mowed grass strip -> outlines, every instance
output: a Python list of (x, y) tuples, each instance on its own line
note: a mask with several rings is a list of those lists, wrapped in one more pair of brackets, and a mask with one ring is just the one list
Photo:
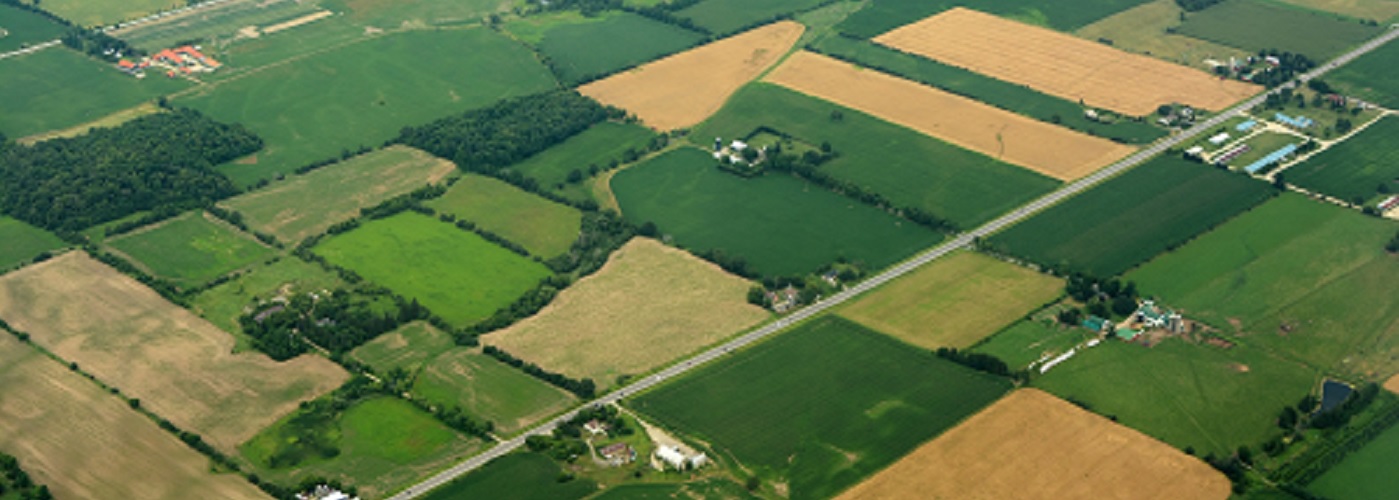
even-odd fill
[(867, 113), (961, 147), (1062, 180), (1072, 180), (1092, 172), (1132, 152), (1134, 148), (1039, 121), (934, 88), (818, 54), (805, 51), (790, 55), (777, 69), (767, 75), (766, 81)]
[(1390, 108), (1399, 108), (1399, 44), (1388, 43), (1343, 66), (1327, 74), (1326, 80), (1343, 89), (1348, 94)]
[(1383, 28), (1362, 24), (1359, 20), (1339, 18), (1333, 15), (1257, 0), (1231, 0), (1188, 15), (1178, 28), (1178, 33), (1254, 52), (1265, 49), (1273, 49), (1304, 54), (1319, 64), (1382, 32)]
[(612, 161), (620, 161), (625, 152), (630, 149), (640, 152), (655, 135), (653, 131), (636, 124), (612, 122), (608, 121), (597, 124), (555, 146), (513, 165), (509, 168), (537, 181), (541, 187), (575, 200), (588, 200), (592, 197), (586, 193), (583, 182), (576, 184), (569, 183), (569, 175), (575, 170), (585, 177), (593, 166), (603, 169), (610, 167)]
[(841, 32), (859, 38), (871, 38), (899, 27), (939, 13), (957, 6), (963, 6), (1023, 22), (1065, 31), (1071, 31), (1117, 12), (1125, 10), (1151, 0), (1075, 0), (1052, 2), (1045, 2), (1037, 0), (872, 0), (865, 8), (853, 14), (836, 27)]
[(520, 500), (577, 500), (590, 495), (597, 490), (597, 483), (584, 480), (574, 480), (563, 482), (557, 480), (564, 472), (556, 462), (546, 456), (534, 453), (515, 453), (495, 459), (480, 468), (445, 485), (423, 496), (427, 500), (456, 500), (466, 498), (508, 498)]
[(0, 242), (4, 242), (0, 247), (0, 272), (4, 271), (27, 262), (45, 252), (63, 247), (65, 243), (56, 236), (48, 232), (12, 218), (0, 215)]
[(942, 347), (965, 348), (975, 344), (1058, 296), (1064, 286), (1061, 280), (974, 252), (961, 252), (933, 263), (886, 285), (840, 309), (839, 315), (917, 346), (932, 349)]
[(1399, 275), (1399, 260), (1382, 249), (1399, 225), (1288, 193), (1245, 214), (1173, 252), (1159, 257), (1126, 277), (1135, 280), (1143, 293), (1159, 296), (1168, 304), (1229, 333), (1242, 336), (1240, 340), (1290, 355), (1322, 371), (1347, 373), (1380, 380), (1399, 372), (1399, 302), (1389, 292)]
[(368, 221), (357, 229), (329, 238), (312, 249), (335, 265), (346, 268), (407, 298), (416, 299), (434, 313), (455, 326), (466, 326), (489, 316), (502, 307), (506, 306), (550, 274), (544, 266), (495, 245), (474, 234), (421, 214), (409, 212), (382, 219)]
[(528, 426), (550, 415), (562, 412), (578, 402), (571, 394), (479, 352), (462, 348), (447, 352), (437, 357), (417, 374), (411, 391), (417, 396), (438, 406), (459, 406), (469, 413), (494, 423), (496, 432), (508, 434), (523, 430)]
[[(593, 18), (579, 18), (576, 22), (561, 23), (547, 29), (536, 46), (553, 63), (553, 69), (560, 80), (568, 84), (592, 80), (693, 46), (705, 37), (701, 34), (676, 26), (659, 22), (628, 12), (610, 11)], [(517, 22), (528, 23), (529, 18)]]
[(735, 32), (756, 23), (816, 7), (825, 2), (821, 0), (705, 0), (673, 13), (678, 17), (685, 18), (716, 35), (723, 35)]
[(522, 246), (533, 255), (550, 258), (567, 252), (579, 234), (582, 214), (575, 208), (560, 204), (524, 191), (505, 182), (486, 176), (468, 174), (460, 179), (442, 196), (426, 204), (433, 209), (471, 222), (484, 229)]
[(993, 246), (1041, 264), (1086, 272), (1096, 276), (1113, 276), (1149, 259), (1264, 201), (1276, 192), (1268, 184), (1168, 155), (1153, 159), (1084, 193), (1052, 207), (992, 237)]
[(186, 430), (201, 434), (204, 440), (227, 452), (304, 401), (328, 392), (348, 378), (343, 368), (320, 356), (306, 355), (280, 364), (259, 353), (233, 354), (234, 338), (188, 311), (170, 303), (140, 283), (92, 259), (82, 252), (72, 252), (0, 277), (0, 317), (16, 329), (27, 332), (35, 342), (141, 402), (142, 406)]
[(356, 217), (360, 209), (373, 206), (385, 200), (443, 180), (456, 170), (455, 165), (416, 149), (395, 145), (279, 181), (272, 185), (222, 202), (221, 206), (241, 212), (250, 227), (273, 235), (282, 241), (295, 242), (320, 233), (333, 224)]
[(22, 56), (0, 60), (0, 95), (6, 96), (6, 109), (0, 116), (0, 132), (13, 139), (21, 139), (33, 135), (86, 123), (188, 87), (190, 82), (156, 75), (139, 80), (124, 74), (114, 67), (61, 47), (57, 47)]
[(416, 372), (436, 357), (451, 350), (456, 346), (451, 336), (424, 322), (413, 322), (402, 326), (392, 332), (386, 333), (365, 344), (358, 347), (351, 352), (351, 357), (368, 365), (378, 372), (387, 372), (396, 369), (402, 369), (409, 372)]
[(967, 369), (834, 316), (826, 316), (700, 369), (686, 377), (642, 395), (633, 401), (635, 408), (671, 428), (688, 433), (735, 457), (746, 468), (790, 485), (790, 498), (822, 498), (831, 496), (885, 466), (999, 398), (1010, 388), (1009, 381)]
[(732, 93), (759, 75), (778, 60), (797, 42), (804, 30), (804, 26), (792, 21), (781, 21), (698, 47), (580, 87), (578, 91), (604, 104), (618, 107), (626, 110), (654, 129), (665, 131), (693, 126), (707, 118), (721, 107)]
[(183, 287), (197, 286), (271, 256), (273, 251), (247, 234), (201, 211), (185, 214), (170, 220), (107, 240), (106, 244), (132, 259), (158, 277), (168, 279)]
[(1390, 193), (1399, 192), (1399, 117), (1387, 116), (1347, 140), (1334, 145), (1304, 162), (1285, 171), (1285, 180), (1299, 186), (1343, 200), (1364, 202), (1380, 196), (1388, 197)]
[(417, 124), (454, 113), (487, 105), (501, 99), (546, 90), (555, 85), (552, 77), (527, 48), (486, 28), (402, 32), (366, 40), (205, 88), (175, 102), (198, 109), (220, 121), (243, 123), (267, 142), (254, 162), (231, 163), (220, 169), (241, 185), (288, 173), (308, 163), (323, 160), (363, 146), (376, 146), (395, 136), (403, 126)]
[(17, 457), (34, 482), (46, 485), (56, 498), (121, 498), (180, 499), (212, 495), (218, 498), (239, 499), (266, 498), (265, 494), (236, 474), (212, 474), (207, 460), (128, 405), (122, 397), (114, 395), (5, 332), (0, 335), (0, 414), (0, 449)]
[(954, 498), (973, 491), (988, 498), (1057, 498), (1224, 499), (1230, 497), (1230, 481), (1209, 465), (1145, 435), (1035, 389), (1022, 389), (999, 401), (906, 456), (898, 462), (838, 497), (842, 500), (921, 497), (926, 498)]
[(719, 341), (767, 318), (768, 312), (745, 301), (750, 282), (722, 271), (716, 266), (650, 239), (638, 238), (619, 249), (599, 271), (564, 290), (543, 311), (508, 328), (483, 337), (483, 343), (501, 348), (513, 355), (574, 378), (590, 378), (603, 387), (612, 385), (618, 376), (642, 374), (684, 355)]
[[(944, 218), (963, 228), (974, 227), (1055, 188), (1059, 181), (932, 138), (854, 110), (767, 83), (756, 83), (738, 92), (720, 112), (692, 133), (706, 148), (711, 137), (721, 137), (728, 140), (747, 137), (761, 127), (768, 127), (813, 147), (829, 142), (838, 156), (820, 167), (823, 172), (880, 194), (897, 206), (915, 207)], [(842, 118), (833, 121), (832, 115), (838, 112)]]
[(750, 268), (766, 275), (796, 275), (809, 272), (843, 257), (872, 269), (883, 268), (941, 240), (942, 235), (853, 200), (789, 176), (771, 175), (747, 179), (719, 170), (710, 154), (695, 148), (677, 149), (616, 174), (611, 185), (626, 218), (637, 224), (653, 222), (679, 245), (698, 251), (716, 250), (744, 259)]

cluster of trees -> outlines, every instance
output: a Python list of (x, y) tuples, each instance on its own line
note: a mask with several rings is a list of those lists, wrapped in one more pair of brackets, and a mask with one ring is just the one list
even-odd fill
[(1271, 88), (1279, 86), (1316, 67), (1316, 63), (1305, 55), (1272, 49), (1264, 49), (1258, 53), (1257, 57), (1260, 61), (1267, 57), (1276, 57), (1280, 64), (1276, 67), (1271, 67), (1262, 71), (1254, 71), (1252, 78), (1252, 82)]
[(60, 39), (63, 44), (72, 49), (109, 62), (114, 62), (123, 57), (137, 57), (146, 53), (124, 41), (110, 36), (98, 29), (88, 29), (77, 27), (71, 27), (67, 33)]
[(40, 227), (60, 232), (72, 232), (142, 211), (189, 209), (204, 206), (239, 192), (233, 183), (212, 167), (261, 149), (263, 141), (241, 126), (220, 124), (192, 110), (180, 109), (139, 118), (115, 128), (98, 129), (79, 137), (44, 141), (32, 146), (7, 146), (0, 150), (0, 211)]
[(956, 348), (942, 347), (933, 351), (937, 356), (970, 368), (995, 375), (1009, 378), (1020, 383), (1027, 382), (1030, 377), (1028, 370), (1013, 370), (1002, 360), (992, 355), (960, 351)]
[(606, 107), (572, 90), (557, 90), (499, 102), (492, 106), (441, 119), (419, 127), (404, 127), (396, 141), (453, 161), (463, 170), (490, 174), (525, 159), (609, 118), (623, 118), (624, 112), (615, 108)]
[(1385, 250), (1390, 253), (1399, 253), (1399, 233), (1395, 233), (1397, 234), (1387, 242), (1385, 246)]
[[(274, 301), (240, 317), (239, 322), (243, 331), (254, 339), (253, 346), (278, 361), (289, 359), (306, 352), (310, 347), (308, 341), (333, 353), (343, 354), (405, 323), (429, 317), (428, 311), (415, 300), (408, 301), (382, 290), (368, 296), (338, 288), (327, 295), (310, 293), (294, 295), (284, 302)], [(390, 298), (395, 304), (395, 312), (377, 312), (383, 307), (375, 303)]]
[(564, 375), (545, 370), (532, 363), (525, 362), (494, 346), (484, 346), (483, 353), (511, 366), (521, 369), (532, 376), (573, 393), (582, 399), (590, 399), (595, 396), (596, 388), (594, 381), (588, 377), (580, 380), (570, 378)]
[(823, 277), (833, 272), (838, 284), (854, 283), (865, 276), (865, 272), (859, 265), (848, 261), (842, 257), (832, 264), (825, 265), (814, 272), (803, 276), (782, 277), (776, 276), (763, 277), (759, 284), (750, 288), (747, 297), (749, 303), (763, 307), (772, 307), (766, 292), (786, 290), (789, 286), (798, 291), (796, 299), (797, 305), (804, 305), (812, 303), (821, 296), (828, 296), (838, 291), (838, 287), (828, 282)]
[[(1335, 446), (1313, 446), (1304, 453), (1294, 458), (1284, 467), (1270, 475), (1274, 479), (1288, 481), (1293, 484), (1308, 484), (1344, 459), (1351, 453), (1364, 447), (1399, 422), (1399, 406), (1394, 406), (1392, 397), (1378, 396), (1386, 399), (1388, 404), (1358, 428), (1322, 434), (1322, 439), (1330, 440)], [(1271, 456), (1278, 456), (1287, 448), (1281, 439), (1276, 438), (1264, 445), (1264, 450)], [(1303, 435), (1299, 432), (1293, 436), (1293, 442), (1301, 441)], [(1270, 445), (1276, 446), (1277, 451), (1270, 451)], [(1312, 406), (1316, 403), (1313, 397)]]
[(0, 482), (0, 497), (8, 497), (12, 496), (18, 500), (49, 500), (53, 498), (46, 485), (37, 485), (21, 467), (17, 458), (8, 454), (0, 453)]
[[(1087, 304), (1088, 313), (1105, 318), (1114, 316), (1123, 317), (1129, 315), (1137, 309), (1139, 294), (1135, 282), (1129, 281), (1125, 283), (1116, 278), (1102, 279), (1076, 273), (1069, 276), (1066, 283), (1066, 293), (1076, 301)], [(1081, 316), (1081, 311), (1071, 308), (1059, 313), (1059, 320), (1065, 324), (1077, 325)]]
[(674, 0), (669, 2), (661, 2), (648, 6), (623, 6), (622, 9), (663, 23), (706, 34), (711, 34), (709, 30), (696, 24), (688, 18), (682, 18), (673, 13), (697, 4), (703, 0)]
[(574, 417), (555, 428), (551, 435), (546, 436), (538, 435), (527, 438), (526, 445), (531, 451), (548, 455), (556, 460), (570, 462), (589, 452), (584, 440), (584, 426), (588, 421), (596, 420), (606, 425), (608, 437), (627, 436), (635, 434), (635, 429), (630, 426), (621, 418), (617, 409), (609, 405), (594, 405), (579, 411)]
[(1177, 5), (1189, 12), (1196, 12), (1217, 4), (1224, 0), (1175, 0)]

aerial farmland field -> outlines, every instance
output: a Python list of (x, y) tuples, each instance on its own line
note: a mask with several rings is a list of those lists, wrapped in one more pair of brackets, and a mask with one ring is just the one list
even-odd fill
[(404, 325), (393, 331), (381, 335), (373, 340), (358, 347), (351, 352), (351, 357), (360, 362), (367, 364), (376, 371), (385, 373), (395, 369), (402, 369), (411, 373), (417, 372), (439, 355), (452, 350), (456, 345), (451, 336), (425, 322), (417, 321)]
[(1233, 80), (1221, 79), (1205, 72), (1118, 50), (1096, 42), (963, 8), (957, 8), (879, 36), (873, 40), (887, 46), (981, 73), (1006, 81), (1025, 85), (1045, 93), (1132, 116), (1150, 115), (1162, 104), (1179, 103), (1214, 111), (1221, 110), (1261, 90), (1258, 86)]
[(404, 213), (384, 219), (371, 220), (354, 230), (328, 238), (312, 250), (334, 264), (348, 269), (407, 298), (414, 299), (453, 325), (465, 326), (486, 318), (500, 308), (508, 305), (550, 274), (546, 267), (489, 242), (477, 235), (431, 217), (415, 213)]
[(104, 242), (156, 276), (168, 279), (182, 287), (197, 286), (272, 256), (273, 251), (249, 235), (201, 211), (194, 211), (160, 223), (109, 239)]
[(692, 49), (580, 87), (578, 91), (605, 104), (621, 108), (635, 115), (648, 126), (663, 131), (692, 126), (704, 120), (720, 108), (734, 92), (771, 66), (796, 43), (804, 30), (803, 25), (790, 21), (780, 21)]
[(189, 4), (176, 0), (127, 0), (119, 2), (93, 2), (81, 0), (45, 0), (41, 3), (35, 0), (20, 0), (30, 4), (39, 5), (44, 9), (78, 25), (86, 27), (101, 27), (124, 21), (137, 19), (160, 11), (183, 7)]
[(1059, 30), (1070, 31), (1102, 18), (1138, 5), (1150, 0), (1080, 0), (1047, 2), (1035, 0), (974, 0), (970, 1), (926, 0), (873, 0), (864, 9), (853, 14), (837, 27), (842, 32), (858, 38), (872, 38), (906, 24), (912, 23), (960, 5), (1022, 22), (1039, 25)]
[(335, 5), (342, 5), (350, 11), (347, 17), (359, 24), (384, 28), (463, 25), (478, 22), (484, 17), (492, 13), (504, 13), (513, 8), (526, 6), (525, 0), (423, 0), (413, 1), (391, 0), (335, 0)]
[(684, 483), (625, 484), (608, 489), (591, 498), (595, 500), (663, 500), (683, 498), (693, 498), (743, 500), (755, 500), (760, 498), (736, 483), (725, 479), (706, 479)]
[(1358, 450), (1353, 452), (1342, 461), (1331, 468), (1324, 474), (1308, 485), (1309, 490), (1326, 498), (1347, 499), (1383, 498), (1399, 487), (1399, 476), (1389, 473), (1394, 463), (1399, 460), (1399, 427), (1392, 427)]
[(0, 419), (0, 449), (17, 457), (36, 482), (47, 485), (56, 498), (142, 498), (174, 500), (209, 495), (232, 499), (267, 498), (258, 489), (235, 474), (210, 472), (207, 460), (128, 405), (122, 397), (114, 395), (30, 346), (20, 343), (7, 333), (0, 332)]
[(1177, 64), (1203, 70), (1213, 69), (1204, 61), (1210, 60), (1227, 62), (1231, 57), (1244, 58), (1254, 53), (1248, 51), (1182, 35), (1174, 31), (1180, 24), (1183, 10), (1174, 0), (1154, 0), (1112, 15), (1075, 30), (1074, 34), (1085, 39), (1107, 43), (1118, 49), (1133, 53), (1147, 55)]
[(650, 239), (636, 238), (616, 252), (602, 269), (561, 292), (552, 303), (535, 316), (481, 338), (485, 344), (499, 347), (522, 359), (575, 378), (592, 378), (600, 387), (612, 386), (619, 375), (639, 375), (746, 329), (769, 317), (766, 311), (745, 301), (750, 282), (726, 273), (714, 265)]
[[(152, 22), (113, 31), (111, 35), (149, 52), (175, 46), (180, 42), (201, 41), (211, 50), (240, 38), (238, 33), (248, 27), (269, 27), (280, 21), (297, 18), (320, 10), (319, 2), (313, 1), (283, 0), (260, 1), (254, 0), (235, 0), (222, 3)], [(254, 34), (261, 36), (268, 34), (258, 30)]]
[(974, 346), (971, 351), (993, 356), (1005, 362), (1011, 369), (1022, 369), (1041, 359), (1051, 359), (1086, 341), (1098, 336), (1094, 333), (1076, 326), (1070, 327), (1061, 324), (1054, 318), (1026, 319), (1000, 331)]
[(1128, 275), (1144, 294), (1160, 296), (1167, 304), (1251, 343), (1301, 360), (1318, 370), (1351, 374), (1379, 381), (1399, 372), (1399, 305), (1387, 291), (1399, 274), (1399, 262), (1382, 247), (1399, 229), (1392, 221), (1364, 216), (1349, 210), (1290, 194), (1263, 205)]
[(0, 216), (0, 241), (5, 242), (0, 247), (0, 272), (25, 263), (44, 252), (60, 248), (66, 244), (53, 234), (10, 217)]
[(788, 483), (791, 498), (820, 498), (832, 495), (882, 468), (1000, 397), (1011, 387), (1006, 380), (970, 370), (842, 319), (827, 316), (699, 370), (684, 378), (641, 395), (631, 403), (635, 409), (682, 433), (689, 433), (765, 477)]
[(1286, 3), (1321, 11), (1330, 12), (1359, 19), (1376, 21), (1381, 23), (1399, 16), (1399, 1), (1391, 0), (1280, 0)]
[(573, 184), (568, 182), (571, 172), (577, 170), (582, 175), (587, 175), (593, 165), (603, 169), (609, 167), (612, 161), (620, 161), (627, 150), (641, 151), (656, 133), (637, 124), (609, 122), (597, 124), (563, 142), (511, 166), (511, 169), (537, 181), (541, 187), (573, 200), (588, 200), (592, 197), (584, 190), (583, 182)]
[(0, 113), (0, 133), (15, 139), (90, 122), (124, 109), (135, 107), (158, 96), (188, 88), (189, 82), (155, 76), (139, 80), (123, 74), (114, 67), (61, 47), (55, 47), (26, 55), (0, 60), (0, 95), (7, 97), (6, 113)]
[(825, 2), (821, 0), (703, 0), (698, 3), (674, 13), (678, 17), (685, 18), (716, 35), (727, 35), (759, 22), (774, 19), (781, 15), (789, 14), (816, 7)]
[(1340, 87), (1350, 95), (1391, 108), (1399, 108), (1399, 44), (1386, 44), (1327, 75), (1326, 80)]
[(290, 295), (332, 290), (342, 287), (344, 283), (338, 275), (323, 269), (317, 264), (311, 263), (292, 257), (281, 257), (270, 263), (256, 264), (237, 277), (200, 293), (193, 298), (189, 307), (195, 313), (226, 332), (234, 333), (238, 341), (235, 352), (250, 348), (251, 338), (244, 335), (237, 318), (249, 312), (248, 308), (261, 300), (267, 300), (284, 294)]
[(745, 259), (750, 268), (766, 275), (799, 275), (844, 257), (869, 269), (880, 269), (940, 241), (940, 234), (835, 193), (791, 177), (773, 174), (747, 180), (719, 170), (710, 155), (696, 148), (678, 149), (618, 173), (611, 182), (625, 217), (636, 224), (653, 222), (679, 245), (697, 251), (716, 250)]
[(65, 34), (65, 27), (41, 15), (8, 5), (0, 5), (0, 18), (4, 19), (0, 24), (0, 53), (12, 51), (50, 41), (58, 39)]
[(996, 248), (1047, 266), (1061, 266), (1099, 276), (1112, 276), (1123, 272), (1264, 201), (1276, 192), (1268, 184), (1168, 155), (1155, 158), (1080, 195), (1054, 206), (992, 237), (989, 242)]
[(221, 202), (221, 206), (238, 211), (253, 229), (274, 235), (281, 241), (293, 243), (322, 232), (331, 225), (356, 217), (360, 209), (371, 207), (383, 201), (444, 180), (456, 170), (456, 165), (418, 150), (402, 146), (393, 146), (313, 170), (306, 174), (290, 177), (264, 188)]
[(465, 498), (508, 498), (520, 500), (577, 500), (591, 495), (597, 488), (597, 484), (584, 480), (559, 481), (563, 471), (557, 463), (543, 455), (532, 453), (515, 453), (493, 460), (477, 470), (441, 487), (422, 497), (428, 500), (457, 500)]
[(31, 334), (33, 341), (133, 397), (141, 399), (141, 405), (187, 430), (198, 433), (222, 451), (231, 449), (302, 402), (332, 390), (348, 376), (341, 367), (320, 356), (307, 355), (279, 364), (259, 353), (233, 354), (234, 338), (187, 311), (171, 304), (146, 287), (79, 252), (73, 252), (0, 277), (0, 317), (17, 329)]
[[(692, 136), (703, 142), (712, 137), (731, 139), (750, 137), (759, 127), (766, 127), (813, 146), (828, 142), (838, 157), (820, 167), (826, 173), (879, 193), (897, 206), (915, 207), (947, 219), (962, 228), (973, 227), (1053, 189), (1059, 181), (937, 140), (862, 113), (770, 84), (761, 83), (749, 86), (734, 96), (718, 114), (694, 131)], [(831, 119), (835, 112), (840, 112), (841, 120)]]
[(545, 90), (553, 86), (553, 79), (527, 49), (485, 28), (452, 30), (413, 31), (374, 38), (204, 88), (175, 102), (201, 110), (218, 120), (242, 123), (266, 140), (266, 148), (251, 159), (223, 166), (220, 170), (240, 184), (249, 185), (261, 179), (287, 174), (306, 164), (333, 157), (362, 146), (376, 146), (393, 137), (401, 128), (492, 103), (498, 99)]
[(484, 229), (522, 246), (532, 254), (547, 259), (565, 253), (578, 237), (582, 215), (577, 209), (534, 195), (495, 178), (469, 174), (459, 179), (443, 196), (425, 204), (441, 213), (446, 213), (471, 222)]
[(1034, 120), (963, 97), (815, 53), (803, 51), (792, 55), (766, 77), (765, 81), (867, 113), (967, 149), (1062, 180), (1072, 180), (1097, 170), (1132, 152), (1134, 148)]
[(837, 314), (876, 330), (888, 333), (908, 343), (930, 349), (941, 347), (967, 348), (1060, 295), (1063, 285), (1061, 280), (977, 253), (963, 252), (942, 259), (872, 292), (842, 308)]
[(511, 23), (506, 29), (512, 31), (542, 31), (533, 42), (542, 53), (549, 58), (559, 79), (569, 85), (589, 81), (693, 46), (704, 38), (702, 34), (626, 12), (609, 12), (590, 18), (571, 12), (558, 15), (564, 22), (551, 23), (549, 18), (528, 18)]
[(1367, 204), (1376, 198), (1388, 197), (1390, 193), (1399, 192), (1399, 130), (1399, 117), (1389, 116), (1371, 125), (1356, 135), (1286, 170), (1285, 177), (1288, 182), (1318, 193), (1324, 194), (1343, 200)]
[(1365, 25), (1354, 19), (1339, 19), (1333, 15), (1285, 6), (1259, 0), (1234, 0), (1218, 4), (1187, 16), (1177, 31), (1182, 34), (1253, 52), (1265, 49), (1273, 49), (1304, 54), (1320, 63), (1380, 33), (1382, 28)]
[(1221, 499), (1230, 498), (1230, 480), (1207, 464), (1154, 439), (1033, 388), (1016, 391), (909, 454), (901, 460), (838, 497), (843, 500), (913, 497), (932, 498), (955, 498), (972, 491), (987, 498), (1037, 498), (1048, 499), (1096, 497), (1154, 499)]

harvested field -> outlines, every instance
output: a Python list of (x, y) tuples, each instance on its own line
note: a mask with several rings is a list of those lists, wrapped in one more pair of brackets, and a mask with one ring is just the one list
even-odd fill
[(208, 460), (131, 408), (125, 401), (5, 333), (0, 335), (0, 450), (16, 456), (35, 481), (47, 485), (56, 498), (139, 498), (143, 499), (234, 498), (267, 498), (258, 489), (235, 474), (214, 475), (208, 471)]
[(1078, 498), (1190, 499), (1229, 498), (1231, 485), (1225, 477), (1206, 464), (1145, 435), (1035, 389), (1024, 389), (1009, 395), (841, 496), (840, 500), (899, 498), (988, 498), (1049, 499)]
[(781, 21), (693, 49), (581, 87), (580, 92), (605, 104), (616, 106), (631, 112), (652, 128), (666, 130), (688, 127), (699, 123), (719, 109), (733, 92), (756, 77), (774, 63), (794, 45), (804, 30), (803, 25), (790, 21)]
[(144, 286), (80, 252), (73, 252), (9, 274), (0, 279), (0, 316), (16, 329), (30, 333), (34, 341), (142, 402), (143, 406), (185, 429), (201, 434), (204, 439), (227, 452), (302, 402), (332, 390), (348, 377), (340, 367), (321, 357), (308, 355), (279, 364), (260, 354), (232, 354), (235, 339), (192, 313), (168, 302)]
[(1022, 166), (1060, 180), (1071, 180), (1092, 172), (1130, 153), (1134, 148), (1039, 121), (927, 86), (810, 52), (800, 52), (792, 56), (765, 79), (800, 92), (840, 104), (1006, 162)]
[(262, 34), (270, 34), (289, 29), (306, 24), (334, 15), (333, 12), (323, 10), (291, 20), (274, 24), (260, 29)]
[(484, 336), (483, 342), (503, 349), (519, 358), (576, 378), (590, 377), (600, 386), (610, 386), (618, 375), (643, 373), (724, 338), (767, 318), (767, 312), (744, 301), (750, 284), (746, 280), (725, 273), (716, 266), (651, 239), (637, 238), (618, 250), (600, 271), (563, 291), (543, 311), (507, 329)]
[(1220, 110), (1261, 90), (1258, 86), (1230, 80), (1221, 80), (1204, 72), (1117, 50), (1102, 44), (1047, 29), (1019, 23), (965, 8), (957, 8), (889, 32), (875, 39), (878, 43), (1030, 87), (1049, 94), (1134, 116), (1153, 114), (1159, 105), (1176, 102), (1210, 110)]
[(1384, 382), (1383, 387), (1387, 390), (1394, 393), (1399, 394), (1399, 375), (1395, 375)]

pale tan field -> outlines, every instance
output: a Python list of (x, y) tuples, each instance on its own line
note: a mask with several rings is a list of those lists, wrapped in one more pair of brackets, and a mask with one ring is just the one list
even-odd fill
[(647, 125), (658, 130), (669, 130), (693, 126), (716, 112), (734, 91), (755, 78), (772, 65), (794, 45), (805, 29), (802, 25), (792, 21), (780, 21), (647, 64), (580, 87), (580, 92), (605, 104), (616, 106), (634, 114)]
[(1223, 499), (1230, 497), (1230, 482), (1210, 466), (1167, 445), (1035, 389), (1022, 389), (994, 404), (838, 497), (842, 500), (919, 498), (938, 499), (1132, 499), (1136, 500)]
[(941, 347), (966, 348), (1024, 317), (1028, 313), (1059, 296), (1064, 281), (974, 252), (961, 252), (922, 268), (908, 276), (877, 289), (841, 309), (839, 315), (929, 350)]
[(297, 18), (268, 26), (260, 30), (262, 34), (270, 34), (289, 29), (316, 21), (320, 19), (334, 15), (333, 12), (323, 10)]
[(803, 51), (793, 55), (767, 76), (766, 80), (806, 94), (861, 111), (973, 151), (1062, 180), (1072, 180), (1092, 172), (1132, 152), (1135, 148), (1042, 122), (934, 88), (814, 53)]
[(120, 111), (93, 121), (68, 128), (43, 133), (17, 139), (16, 142), (23, 145), (32, 145), (49, 139), (78, 137), (86, 134), (95, 128), (114, 128), (134, 119), (161, 112), (160, 108), (153, 103), (147, 102), (132, 108)]
[(637, 238), (616, 252), (601, 270), (567, 289), (537, 315), (504, 330), (486, 335), (482, 342), (499, 347), (516, 356), (545, 368), (577, 378), (590, 377), (600, 386), (611, 386), (619, 374), (641, 374), (726, 337), (769, 317), (767, 311), (745, 302), (750, 283), (684, 252), (649, 239)]
[(1384, 382), (1383, 387), (1387, 390), (1394, 393), (1399, 394), (1399, 375), (1395, 375)]
[(143, 406), (184, 429), (201, 434), (205, 440), (228, 452), (263, 428), (296, 408), (300, 401), (312, 399), (337, 387), (348, 377), (343, 369), (323, 357), (307, 355), (280, 364), (259, 353), (233, 354), (234, 337), (188, 311), (171, 304), (143, 285), (77, 251), (53, 259), (0, 277), (0, 316), (16, 329), (30, 333), (34, 341), (128, 395), (141, 399)]
[(1077, 30), (1075, 34), (1085, 39), (1095, 41), (1102, 39), (1112, 40), (1112, 47), (1129, 52), (1146, 55), (1167, 61), (1207, 71), (1213, 70), (1205, 61), (1209, 59), (1227, 62), (1230, 57), (1244, 58), (1252, 54), (1246, 51), (1165, 31), (1181, 24), (1180, 15), (1183, 9), (1172, 0), (1154, 0), (1100, 20)]
[(1399, 0), (1279, 0), (1287, 3), (1317, 10), (1326, 11), (1353, 17), (1384, 22), (1392, 19), (1399, 14)]
[(0, 450), (17, 457), (23, 467), (38, 483), (47, 485), (56, 498), (184, 499), (195, 498), (243, 499), (268, 498), (255, 487), (235, 474), (211, 474), (208, 460), (128, 406), (119, 396), (111, 395), (92, 382), (5, 333), (0, 333)]
[(907, 52), (921, 55), (1009, 82), (1025, 85), (1048, 94), (1133, 116), (1152, 114), (1159, 105), (1175, 102), (1209, 110), (1220, 110), (1261, 90), (1258, 86), (1232, 80), (1222, 80), (1205, 72), (1114, 49), (1099, 43), (964, 8), (956, 8), (894, 30), (876, 38), (876, 42)]

